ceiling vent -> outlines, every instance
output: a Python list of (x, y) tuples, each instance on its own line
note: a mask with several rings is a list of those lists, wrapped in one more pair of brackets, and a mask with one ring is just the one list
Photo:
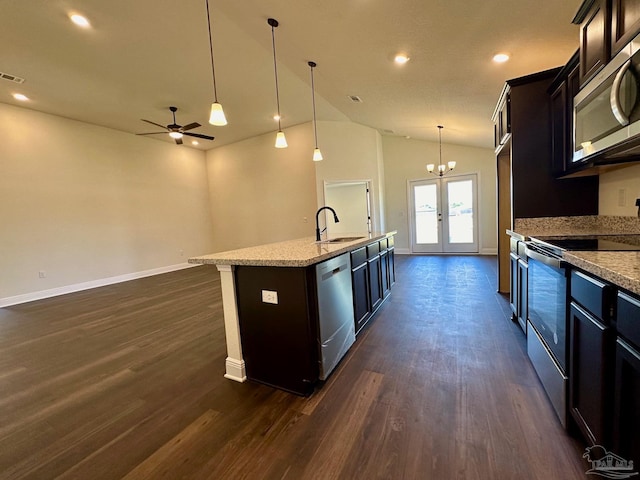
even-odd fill
[(348, 98), (352, 101), (350, 102), (357, 103), (363, 103), (362, 99), (359, 96), (355, 95), (348, 95)]
[(24, 79), (7, 73), (0, 72), (0, 78), (11, 81), (21, 84), (25, 81)]

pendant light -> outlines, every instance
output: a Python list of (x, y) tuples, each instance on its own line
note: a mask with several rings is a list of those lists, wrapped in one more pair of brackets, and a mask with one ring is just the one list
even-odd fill
[(308, 64), (310, 68), (311, 78), (312, 95), (313, 117), (313, 124), (315, 143), (315, 147), (313, 153), (313, 161), (322, 161), (323, 159), (322, 154), (319, 148), (318, 148), (317, 131), (316, 110), (315, 101), (314, 72), (314, 68), (318, 65), (314, 62), (309, 60)]
[(445, 128), (441, 125), (438, 125), (439, 133), (439, 158), (438, 171), (436, 172), (434, 171), (435, 165), (433, 164), (428, 164), (426, 167), (428, 172), (441, 177), (454, 169), (456, 165), (456, 161), (449, 161), (446, 167), (442, 162), (442, 129)]
[(277, 110), (278, 126), (278, 131), (276, 136), (275, 147), (278, 148), (284, 148), (288, 147), (284, 133), (281, 128), (281, 119), (279, 99), (279, 89), (278, 85), (277, 64), (276, 59), (275, 36), (275, 28), (279, 25), (278, 21), (272, 18), (268, 18), (268, 24), (271, 26), (272, 38), (273, 55), (274, 65), (275, 81), (276, 91)]
[(206, 0), (206, 4), (210, 50), (214, 95), (214, 101), (211, 106), (209, 123), (215, 126), (223, 126), (228, 124), (221, 104), (218, 102), (217, 93), (214, 62), (212, 40), (211, 29), (211, 25), (208, 0)]

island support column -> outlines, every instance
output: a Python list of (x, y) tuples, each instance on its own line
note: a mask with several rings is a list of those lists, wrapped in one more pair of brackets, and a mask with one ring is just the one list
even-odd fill
[(217, 265), (221, 278), (221, 283), (225, 331), (227, 350), (227, 356), (225, 364), (226, 370), (224, 377), (239, 382), (246, 382), (246, 374), (245, 363), (242, 354), (242, 350), (240, 338), (239, 319), (237, 307), (234, 274), (234, 267), (230, 265)]

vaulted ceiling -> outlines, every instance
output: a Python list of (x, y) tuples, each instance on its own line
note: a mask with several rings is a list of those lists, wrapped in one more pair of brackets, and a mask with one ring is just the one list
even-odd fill
[[(0, 79), (0, 103), (7, 103), (131, 133), (154, 131), (142, 118), (162, 124), (171, 123), (170, 105), (178, 106), (177, 119), (180, 124), (199, 122), (203, 126), (193, 131), (215, 136), (214, 142), (203, 141), (195, 148), (208, 149), (276, 130), (274, 72), (269, 17), (277, 18), (276, 41), (283, 128), (312, 120), (309, 60), (316, 61), (315, 79), (318, 120), (349, 120), (378, 129), (381, 133), (436, 141), (438, 124), (444, 125), (443, 142), (488, 147), (493, 143), (491, 115), (505, 80), (563, 65), (578, 47), (578, 27), (570, 23), (581, 2), (577, 0), (486, 0), (478, 3), (465, 0), (406, 0), (399, 2), (372, 0), (210, 0), (218, 97), (230, 122), (225, 128), (208, 125), (208, 114), (213, 95), (205, 0), (2, 0), (0, 71), (26, 79), (22, 84)], [(68, 13), (79, 12), (90, 20), (92, 28), (80, 29), (69, 21)], [(500, 65), (491, 61), (493, 54), (504, 51), (511, 55), (511, 61)], [(396, 52), (406, 52), (411, 60), (401, 67), (392, 62)], [(19, 91), (31, 99), (20, 103), (10, 95)], [(352, 103), (350, 95), (360, 96), (362, 103)], [(165, 135), (156, 135), (155, 140), (172, 141)]]

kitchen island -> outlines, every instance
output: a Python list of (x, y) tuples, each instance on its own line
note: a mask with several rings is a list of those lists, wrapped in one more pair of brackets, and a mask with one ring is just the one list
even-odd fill
[[(394, 280), (394, 232), (345, 236), (318, 242), (311, 237), (263, 245), (190, 258), (189, 263), (216, 265), (221, 277), (222, 296), (227, 353), (224, 377), (239, 382), (253, 380), (304, 395), (311, 393), (317, 381), (325, 379), (356, 337), (354, 332), (365, 324), (386, 297)], [(348, 321), (337, 322), (334, 317), (348, 317)], [(329, 334), (324, 331), (327, 325), (334, 329)]]

